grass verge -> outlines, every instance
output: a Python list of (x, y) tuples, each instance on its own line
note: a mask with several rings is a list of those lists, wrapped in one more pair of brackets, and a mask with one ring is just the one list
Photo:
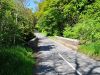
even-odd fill
[(88, 44), (84, 45), (81, 45), (79, 48), (79, 52), (81, 52), (97, 60), (100, 60), (100, 42), (97, 42)]
[(10, 48), (4, 48), (0, 49), (0, 75), (32, 75), (33, 74), (33, 70), (35, 67), (35, 63), (36, 65), (35, 61), (33, 53), (32, 55), (32, 50), (30, 48), (26, 48), (21, 46), (14, 46)]

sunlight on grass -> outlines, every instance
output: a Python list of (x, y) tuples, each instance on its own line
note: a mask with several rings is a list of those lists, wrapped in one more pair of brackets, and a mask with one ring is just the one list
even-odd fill
[[(92, 57), (96, 57), (100, 57), (100, 42), (96, 42), (94, 43), (83, 45), (82, 44), (79, 48), (79, 51), (88, 55)], [(99, 59), (100, 59), (100, 58), (99, 58)]]

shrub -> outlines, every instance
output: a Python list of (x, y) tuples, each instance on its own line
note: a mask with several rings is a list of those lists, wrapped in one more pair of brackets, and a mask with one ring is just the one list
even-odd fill
[[(77, 23), (74, 27), (70, 27), (69, 25), (69, 27), (67, 26), (64, 31), (63, 33), (65, 37), (75, 38), (80, 39), (82, 43), (84, 43), (97, 42), (95, 41), (100, 40), (100, 25), (98, 24), (100, 24), (97, 20), (91, 19), (89, 19), (85, 21), (80, 23)], [(85, 42), (83, 42), (83, 41), (84, 41)]]
[(67, 26), (64, 31), (63, 34), (63, 36), (69, 38), (67, 37), (74, 38), (74, 36), (75, 36), (73, 31), (72, 28), (73, 27)]

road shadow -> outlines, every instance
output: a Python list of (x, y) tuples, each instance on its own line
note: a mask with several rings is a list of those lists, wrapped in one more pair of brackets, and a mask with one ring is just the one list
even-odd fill
[[(100, 75), (100, 70), (99, 73), (94, 71), (95, 70), (98, 68), (100, 68), (100, 65), (96, 66), (92, 66), (89, 70), (85, 72), (84, 70), (82, 73), (82, 75)], [(76, 71), (79, 71), (81, 69), (80, 64), (76, 55), (75, 60), (75, 66), (76, 64), (75, 71), (76, 69), (75, 74), (76, 75), (81, 75)], [(90, 65), (92, 64), (88, 63), (84, 66), (86, 66), (86, 68)], [(99, 62), (100, 62), (100, 61), (99, 60)], [(84, 67), (84, 69), (85, 69), (85, 68)], [(80, 73), (81, 73), (81, 72), (80, 71)]]
[(54, 45), (47, 45), (45, 46), (39, 46), (38, 49), (40, 51), (49, 51), (54, 48)]
[[(38, 65), (37, 70), (37, 72), (41, 74), (42, 75), (46, 75), (44, 74), (48, 73), (52, 71), (54, 71), (56, 70), (52, 67), (47, 65)], [(37, 73), (37, 75), (38, 75), (38, 74)]]
[(79, 63), (78, 62), (77, 57), (76, 55), (75, 62), (75, 66), (76, 64), (75, 69), (75, 75), (79, 75), (79, 73), (77, 72), (80, 67)]
[(88, 73), (84, 75), (100, 75), (100, 73), (93, 72), (95, 69), (100, 68), (100, 66), (94, 66), (87, 72)]

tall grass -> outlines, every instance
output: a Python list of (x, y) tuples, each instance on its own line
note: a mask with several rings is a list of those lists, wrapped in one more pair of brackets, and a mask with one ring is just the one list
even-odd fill
[(4, 48), (0, 49), (0, 75), (32, 75), (33, 73), (33, 68), (36, 68), (34, 67), (35, 65), (35, 60), (32, 53), (32, 50), (28, 48), (26, 49), (25, 47), (17, 46), (13, 46), (15, 47), (8, 48)]
[[(98, 57), (100, 57), (100, 42), (97, 42), (93, 43), (82, 45), (79, 47), (79, 51), (88, 55), (92, 57), (94, 57), (98, 59)], [(100, 58), (99, 58), (99, 59), (100, 59)]]

